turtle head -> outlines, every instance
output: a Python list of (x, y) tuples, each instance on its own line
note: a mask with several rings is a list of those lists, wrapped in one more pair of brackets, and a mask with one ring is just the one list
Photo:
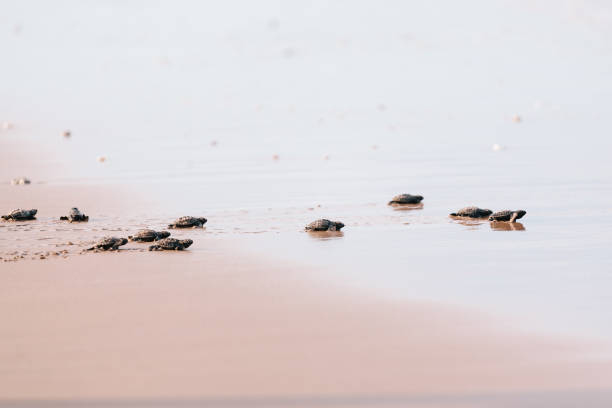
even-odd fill
[(202, 224), (206, 224), (207, 220), (206, 218), (200, 217), (202, 218), (198, 218), (198, 219)]
[(37, 209), (31, 209), (30, 212), (31, 215), (33, 216), (37, 214)]
[(128, 239), (124, 238), (120, 238), (120, 244), (118, 245), (124, 245), (128, 243)]
[(345, 226), (345, 224), (341, 222), (337, 221), (334, 222), (336, 230), (339, 231)]
[(171, 235), (170, 232), (166, 231), (159, 231), (161, 232), (157, 232), (157, 238), (159, 239), (163, 239), (169, 237)]
[(520, 219), (526, 215), (526, 211), (522, 210), (518, 210), (513, 213), (516, 214), (516, 219)]
[(180, 243), (184, 248), (187, 248), (193, 244), (193, 240), (189, 239), (183, 239), (185, 240), (181, 240)]
[(494, 213), (493, 212), (493, 211), (488, 209), (483, 209), (482, 212), (484, 215), (485, 216), (489, 216)]

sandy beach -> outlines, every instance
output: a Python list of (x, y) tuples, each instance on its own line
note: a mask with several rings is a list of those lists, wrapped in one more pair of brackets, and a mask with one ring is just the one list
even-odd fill
[[(612, 406), (612, 276), (612, 172), (610, 126), (612, 8), (592, 0), (545, 1), (333, 2), (163, 2), (7, 2), (0, 20), (0, 47), (3, 51), (0, 91), (0, 214), (19, 208), (37, 209), (36, 220), (0, 222), (0, 407), (114, 406), (327, 407), (380, 406), (488, 408), (608, 407)], [(160, 231), (184, 215), (208, 218), (203, 228), (169, 230), (174, 238), (194, 240), (186, 251), (147, 251), (149, 244), (130, 242), (114, 252), (85, 251), (105, 236), (127, 237), (146, 227)], [(526, 210), (526, 215), (515, 223), (450, 217), (460, 208), (473, 205), (493, 210)], [(341, 231), (305, 233), (307, 223), (324, 218), (345, 224)], [(402, 192), (425, 197), (419, 205), (389, 206), (389, 199)], [(59, 220), (75, 206), (90, 218), (81, 224)]]

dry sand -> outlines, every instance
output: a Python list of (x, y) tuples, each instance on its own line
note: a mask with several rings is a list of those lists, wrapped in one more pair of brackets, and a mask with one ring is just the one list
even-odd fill
[(0, 292), (0, 362), (0, 395), (3, 400), (26, 399), (93, 401), (100, 399), (123, 400), (190, 399), (241, 402), (268, 401), (275, 404), (284, 400), (316, 406), (340, 402), (378, 404), (388, 399), (416, 403), (422, 395), (433, 397), (433, 401), (458, 403), (468, 395), (499, 397), (508, 393), (514, 397), (540, 391), (573, 391), (603, 389), (611, 384), (612, 364), (582, 358), (594, 351), (589, 345), (497, 331), (491, 319), (432, 304), (387, 301), (359, 296), (308, 280), (309, 271), (287, 264), (273, 264), (241, 255), (235, 248), (211, 244), (203, 256), (186, 253), (111, 253), (42, 261), (27, 261), (2, 265)]

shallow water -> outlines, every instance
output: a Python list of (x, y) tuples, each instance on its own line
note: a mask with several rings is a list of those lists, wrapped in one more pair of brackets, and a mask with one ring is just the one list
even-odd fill
[[(209, 217), (206, 230), (181, 233), (187, 236), (237, 240), (242, 248), (289, 261), (329, 266), (330, 274), (315, 278), (387, 296), (430, 300), (481, 309), (521, 327), (611, 339), (612, 301), (606, 290), (612, 283), (612, 173), (609, 111), (611, 91), (610, 6), (596, 2), (473, 2), (443, 2), (444, 14), (437, 7), (396, 2), (382, 8), (371, 2), (298, 5), (272, 1), (221, 5), (191, 2), (189, 14), (168, 3), (88, 6), (73, 2), (36, 5), (41, 11), (33, 15), (24, 3), (7, 4), (0, 23), (4, 81), (0, 84), (0, 119), (14, 122), (14, 129), (0, 130), (0, 146), (34, 149), (37, 162), (16, 161), (1, 171), (5, 181), (23, 174), (35, 178), (33, 186), (0, 186), (6, 204), (15, 188), (39, 189), (45, 186), (119, 186), (143, 193), (147, 199), (117, 215), (96, 209), (87, 225), (58, 224), (56, 215), (39, 208), (38, 223), (0, 225), (0, 253), (35, 247), (45, 251), (73, 238), (84, 244), (105, 234), (129, 231), (145, 226), (160, 227), (184, 213)], [(521, 230), (508, 231), (487, 222), (463, 224), (448, 218), (447, 214), (469, 204), (494, 209), (527, 209)], [(300, 231), (305, 224), (320, 216), (342, 220), (346, 225), (343, 236), (320, 239)], [(390, 197), (401, 192), (425, 195), (423, 207), (401, 212), (385, 205)], [(59, 136), (65, 128), (73, 131), (70, 140)], [(11, 160), (4, 147), (0, 154), (5, 163)], [(206, 251), (196, 243), (191, 251)]]

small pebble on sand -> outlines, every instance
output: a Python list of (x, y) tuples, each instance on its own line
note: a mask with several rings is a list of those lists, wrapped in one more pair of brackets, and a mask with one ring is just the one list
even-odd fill
[(12, 123), (7, 121), (3, 121), (1, 125), (1, 128), (4, 130), (9, 130), (13, 128), (13, 124)]
[(71, 132), (70, 130), (66, 130), (62, 132), (62, 136), (65, 138), (70, 138), (71, 136)]
[(492, 146), (492, 150), (495, 151), (500, 151), (505, 150), (505, 147), (499, 144), (495, 144)]
[(330, 156), (328, 155), (324, 155), (322, 159), (327, 161), (328, 160), (330, 159)]
[(215, 140), (213, 140), (210, 142), (210, 146), (212, 147), (216, 147), (218, 144), (219, 143)]
[(103, 163), (108, 159), (104, 156), (98, 156), (97, 159), (98, 162)]
[(31, 182), (28, 178), (24, 177), (20, 177), (12, 180), (11, 179), (11, 184), (14, 185), (24, 185), (31, 184)]
[(512, 121), (515, 123), (520, 123), (522, 121), (521, 117), (517, 114), (516, 114), (512, 116)]
[(275, 161), (280, 159), (280, 156), (278, 154), (274, 154), (272, 157), (273, 161), (274, 159)]

